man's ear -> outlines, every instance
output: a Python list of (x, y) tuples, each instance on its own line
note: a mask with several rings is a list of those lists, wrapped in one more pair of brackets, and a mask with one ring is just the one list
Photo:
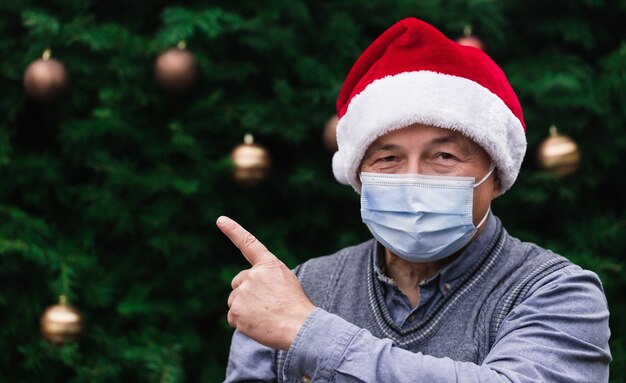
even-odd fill
[(502, 191), (501, 184), (499, 177), (496, 171), (494, 171), (494, 178), (492, 194), (492, 200), (493, 200), (499, 196), (500, 196)]

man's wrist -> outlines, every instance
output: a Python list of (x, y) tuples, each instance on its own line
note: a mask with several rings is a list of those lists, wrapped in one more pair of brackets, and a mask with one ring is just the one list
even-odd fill
[(308, 317), (312, 314), (316, 307), (311, 303), (309, 301), (309, 304), (304, 306), (295, 313), (293, 318), (287, 321), (286, 322), (286, 327), (283, 333), (285, 336), (280, 348), (284, 350), (288, 350), (290, 348)]
[(293, 378), (298, 379), (304, 375), (319, 378), (328, 374), (335, 368), (344, 352), (356, 334), (360, 331), (358, 327), (333, 314), (327, 312), (319, 308), (315, 308), (302, 325), (288, 351), (285, 361), (285, 373)]

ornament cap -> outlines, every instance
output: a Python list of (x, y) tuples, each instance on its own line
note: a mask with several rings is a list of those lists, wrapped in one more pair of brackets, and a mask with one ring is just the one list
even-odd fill
[(466, 24), (464, 27), (463, 32), (464, 37), (470, 37), (472, 34), (472, 26), (470, 24)]
[(61, 294), (59, 297), (59, 304), (62, 305), (67, 305), (67, 301), (68, 301), (66, 296), (65, 294)]
[(244, 135), (244, 139), (243, 140), (245, 144), (250, 145), (254, 143), (254, 138), (252, 134), (248, 133)]
[(185, 50), (186, 48), (186, 41), (182, 40), (178, 42), (177, 47), (180, 50)]
[(45, 49), (42, 55), (42, 59), (45, 60), (49, 60), (51, 58), (52, 54), (52, 52), (50, 48), (46, 48), (48, 49)]
[(549, 127), (549, 133), (551, 137), (555, 137), (559, 134), (556, 126), (554, 124)]

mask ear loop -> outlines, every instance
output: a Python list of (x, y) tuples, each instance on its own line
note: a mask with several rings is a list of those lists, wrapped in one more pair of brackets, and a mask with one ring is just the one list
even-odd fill
[(490, 205), (486, 213), (482, 219), (476, 227), (476, 229), (480, 228), (484, 223), (487, 219), (491, 210), (491, 209)]
[[(491, 175), (494, 171), (495, 170), (495, 166), (492, 162), (489, 172), (483, 177), (483, 179), (476, 184), (475, 183), (474, 188), (476, 188), (486, 181)], [(479, 223), (476, 227), (476, 229), (480, 228), (484, 223), (487, 219), (491, 210), (491, 206), (490, 205), (486, 213)]]
[(492, 163), (489, 171), (479, 182), (474, 185), (474, 189), (478, 187), (486, 181), (491, 175), (494, 171), (495, 169), (495, 165)]

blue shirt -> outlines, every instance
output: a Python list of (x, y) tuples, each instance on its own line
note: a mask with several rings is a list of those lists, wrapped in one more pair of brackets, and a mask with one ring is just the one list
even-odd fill
[[(585, 271), (579, 268), (567, 268), (556, 271), (535, 285), (528, 293), (529, 298), (516, 314), (506, 318), (499, 330), (499, 340), (481, 365), (415, 353), (395, 347), (390, 339), (380, 339), (335, 315), (318, 308), (306, 320), (288, 351), (285, 368), (289, 376), (298, 376), (307, 381), (306, 371), (331, 370), (335, 382), (383, 381), (385, 376), (393, 376), (396, 382), (491, 382), (554, 381), (555, 371), (550, 370), (550, 363), (537, 364), (535, 360), (572, 361), (566, 377), (559, 372), (559, 382), (608, 382), (608, 364), (610, 353), (607, 342), (584, 342), (585, 336), (577, 332), (602, 334), (608, 340), (608, 310), (581, 310), (577, 302), (551, 292), (558, 286), (559, 290), (576, 290), (580, 294), (591, 296), (594, 301), (606, 302), (601, 286), (590, 284)], [(447, 293), (448, 287), (470, 269), (492, 238), (496, 229), (495, 219), (491, 213), (484, 230), (473, 240), (456, 260), (419, 286), (419, 305), (413, 309), (408, 299), (381, 270), (382, 251), (378, 251), (375, 271), (385, 293), (385, 302), (395, 322), (403, 326), (421, 318)], [(227, 382), (256, 380), (261, 381), (276, 381), (273, 350), (257, 343), (236, 330), (232, 341), (226, 378)], [(547, 305), (564, 315), (541, 318), (546, 326), (540, 330), (525, 330), (528, 321), (534, 320)], [(606, 365), (598, 367), (598, 363), (589, 364), (591, 360), (604, 360)], [(531, 376), (541, 378), (529, 380)]]

